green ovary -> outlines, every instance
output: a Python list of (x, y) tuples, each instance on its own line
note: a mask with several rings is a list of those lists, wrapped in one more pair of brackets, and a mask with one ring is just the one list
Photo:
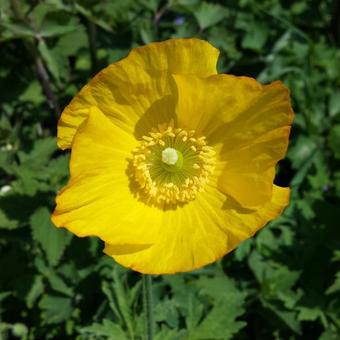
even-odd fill
[[(188, 148), (183, 144), (181, 145), (175, 145), (178, 147), (175, 149), (170, 146), (162, 147), (158, 146), (153, 149), (150, 156), (149, 161), (149, 168), (151, 177), (155, 182), (159, 184), (172, 183), (176, 185), (181, 185), (185, 182), (186, 178), (194, 176), (199, 172), (193, 167), (197, 158), (194, 152)], [(168, 158), (164, 157), (164, 153), (167, 149), (171, 149), (171, 151), (176, 152), (176, 157), (170, 154)], [(172, 163), (176, 160), (175, 164), (167, 164)], [(164, 162), (168, 160), (168, 163)]]

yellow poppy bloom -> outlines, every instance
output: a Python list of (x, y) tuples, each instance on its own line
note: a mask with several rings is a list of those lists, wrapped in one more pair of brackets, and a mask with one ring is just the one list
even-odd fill
[(58, 145), (63, 149), (71, 148), (70, 177), (69, 184), (58, 193), (56, 208), (52, 218), (55, 225), (67, 228), (80, 237), (94, 235), (105, 241), (105, 252), (122, 265), (143, 273), (161, 274), (188, 271), (199, 268), (220, 258), (280, 214), (289, 201), (289, 189), (273, 185), (276, 163), (285, 156), (293, 116), (288, 91), (280, 81), (265, 86), (250, 78), (217, 73), (216, 67), (219, 51), (208, 43), (197, 39), (174, 39), (133, 49), (128, 57), (102, 70), (80, 91), (62, 113), (58, 126)]

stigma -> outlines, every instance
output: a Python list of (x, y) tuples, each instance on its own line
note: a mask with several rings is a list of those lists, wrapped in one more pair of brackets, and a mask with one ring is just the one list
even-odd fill
[(144, 135), (139, 144), (132, 152), (131, 166), (128, 170), (132, 180), (138, 184), (140, 192), (149, 204), (168, 204), (187, 203), (195, 199), (196, 195), (204, 190), (215, 167), (215, 152), (212, 147), (207, 145), (205, 136), (197, 136), (194, 130), (187, 131), (183, 129), (160, 125), (150, 131), (148, 135)]
[(170, 147), (166, 147), (162, 152), (162, 161), (166, 164), (171, 165), (175, 165), (178, 160), (178, 155), (176, 149)]

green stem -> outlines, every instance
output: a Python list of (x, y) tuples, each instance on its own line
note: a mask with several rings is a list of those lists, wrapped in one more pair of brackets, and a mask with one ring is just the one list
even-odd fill
[(144, 275), (142, 276), (143, 286), (143, 305), (144, 309), (145, 327), (145, 340), (153, 340), (154, 336), (154, 322), (153, 309), (152, 288), (152, 279), (151, 275)]
[(97, 50), (96, 45), (97, 45), (96, 41), (97, 31), (95, 24), (92, 22), (88, 22), (88, 27), (87, 25), (88, 31), (88, 37), (90, 54), (91, 64), (91, 72), (93, 76), (98, 70), (97, 69)]
[[(60, 108), (58, 100), (52, 89), (50, 85), (50, 80), (48, 72), (40, 55), (35, 43), (32, 41), (27, 40), (26, 42), (24, 39), (23, 43), (28, 52), (34, 60), (36, 75), (37, 73), (37, 78), (41, 85), (44, 94), (50, 107), (55, 111), (58, 117), (60, 113)], [(28, 20), (26, 20), (25, 15), (22, 10), (19, 0), (11, 0), (11, 3), (14, 15), (16, 19), (25, 23), (34, 28)], [(37, 33), (36, 38), (38, 40), (43, 40)]]
[(2, 333), (2, 320), (1, 315), (2, 311), (1, 306), (1, 300), (0, 302), (0, 340), (4, 339), (3, 338)]

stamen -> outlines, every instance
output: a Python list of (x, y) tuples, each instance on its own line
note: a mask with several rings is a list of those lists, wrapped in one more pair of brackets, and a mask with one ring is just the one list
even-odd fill
[(171, 204), (188, 202), (195, 199), (197, 193), (204, 191), (204, 186), (208, 183), (215, 166), (215, 153), (211, 146), (207, 145), (205, 137), (196, 137), (196, 133), (192, 130), (188, 131), (170, 126), (160, 125), (157, 129), (153, 129), (147, 136), (143, 136), (139, 146), (133, 150), (133, 157), (131, 161), (132, 169), (131, 175), (133, 180), (137, 182), (140, 188), (146, 197), (148, 202)]

